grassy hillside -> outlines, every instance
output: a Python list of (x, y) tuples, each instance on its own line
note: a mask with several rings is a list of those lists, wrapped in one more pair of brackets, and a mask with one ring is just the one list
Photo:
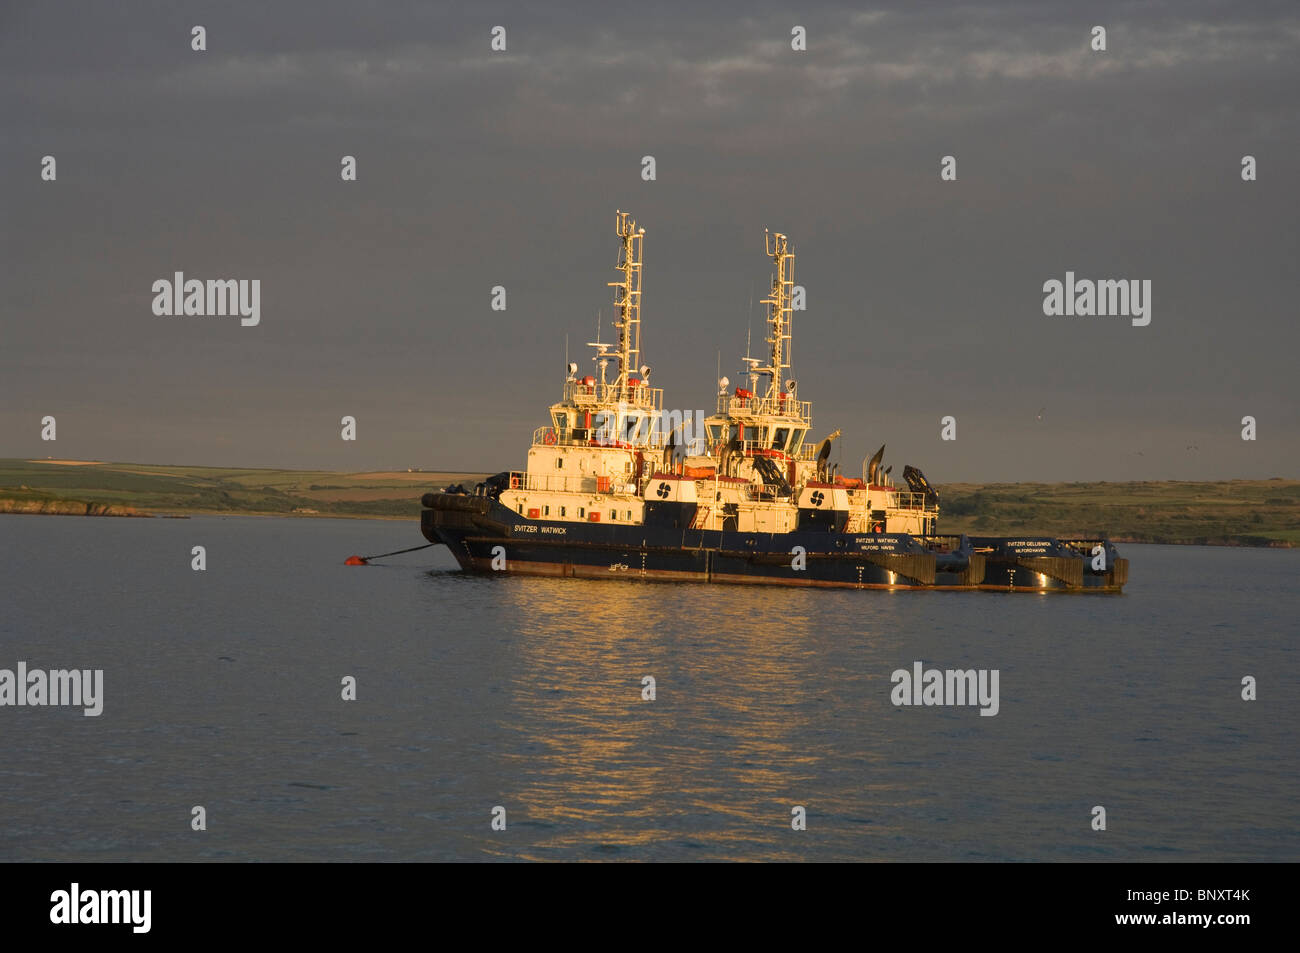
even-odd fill
[(1265, 481), (1084, 483), (1050, 484), (952, 484), (941, 487), (941, 531), (992, 534), (1035, 532), (1058, 536), (1105, 534), (1115, 541), (1233, 545), (1300, 545), (1300, 481), (1274, 479)]
[(264, 469), (237, 469), (109, 463), (55, 462), (0, 459), (0, 512), (76, 512), (78, 505), (110, 506), (108, 515), (130, 515), (119, 511), (125, 508), (156, 514), (225, 513), (288, 515), (417, 518), (420, 509), (419, 498), (425, 492), (454, 483), (477, 482), (483, 474), (416, 472), (345, 473)]
[[(483, 474), (440, 472), (345, 473), (264, 469), (237, 469), (64, 461), (0, 460), (0, 512), (43, 512), (109, 515), (213, 513), (408, 518), (418, 518), (420, 495), (453, 483), (474, 484)], [(1116, 541), (1287, 546), (1300, 545), (1300, 481), (1280, 480), (1263, 481), (941, 485), (942, 509), (939, 531), (991, 535), (1037, 533), (1059, 536), (1106, 535)]]

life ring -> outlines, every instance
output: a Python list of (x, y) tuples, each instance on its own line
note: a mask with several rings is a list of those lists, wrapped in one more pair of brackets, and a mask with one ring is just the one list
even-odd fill
[(520, 486), (520, 477), (512, 475), (510, 478), (510, 487), (513, 489), (518, 489)]
[(878, 522), (873, 525), (873, 533), (881, 533), (883, 530), (883, 525)]
[(543, 436), (543, 442), (547, 445), (555, 445), (557, 441), (557, 436), (554, 429), (547, 429)]

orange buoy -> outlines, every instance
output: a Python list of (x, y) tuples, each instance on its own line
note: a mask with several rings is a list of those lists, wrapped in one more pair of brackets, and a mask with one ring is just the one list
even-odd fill
[(356, 555), (354, 555), (347, 558), (344, 565), (351, 566), (360, 566), (368, 564), (366, 559)]

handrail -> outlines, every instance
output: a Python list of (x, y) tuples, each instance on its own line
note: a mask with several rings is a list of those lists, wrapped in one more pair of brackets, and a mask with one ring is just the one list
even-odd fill
[[(621, 494), (636, 495), (636, 485), (628, 478), (604, 477), (593, 474), (576, 475), (538, 474), (521, 471), (509, 471), (509, 489), (521, 490), (584, 493)], [(605, 488), (601, 488), (602, 481), (607, 481)]]
[[(594, 426), (589, 432), (590, 436), (585, 439), (575, 439), (572, 431), (560, 432), (549, 426), (543, 426), (535, 429), (532, 436), (532, 446), (555, 446), (612, 447), (645, 451), (649, 450), (658, 451), (669, 445), (670, 435), (656, 431), (635, 434), (631, 441), (623, 439), (606, 440), (600, 428)], [(703, 438), (693, 438), (684, 445), (687, 452), (702, 451)], [(676, 446), (683, 446), (683, 437), (680, 432), (671, 438)]]
[(631, 408), (642, 410), (661, 410), (663, 405), (663, 388), (654, 388), (644, 384), (620, 388), (617, 383), (602, 383), (596, 380), (589, 384), (583, 379), (565, 381), (563, 398), (579, 406), (624, 404)]
[[(772, 452), (783, 454), (796, 460), (805, 461), (812, 461), (815, 456), (816, 446), (805, 441), (800, 447), (798, 451), (792, 454), (787, 450), (777, 450)], [(770, 441), (745, 440), (737, 442), (739, 447), (743, 452), (764, 451), (771, 450)], [(728, 444), (723, 443), (713, 448), (711, 455), (716, 457)]]
[(595, 476), (570, 476), (531, 474), (525, 474), (524, 489), (540, 491), (597, 492), (597, 480)]
[(811, 424), (811, 401), (798, 401), (792, 398), (740, 397), (728, 392), (718, 395), (717, 413), (727, 415), (772, 416), (796, 419), (805, 424)]
[[(889, 492), (887, 499), (889, 508), (900, 509), (926, 510), (927, 494), (904, 491)], [(938, 507), (933, 507), (932, 512), (938, 512)]]

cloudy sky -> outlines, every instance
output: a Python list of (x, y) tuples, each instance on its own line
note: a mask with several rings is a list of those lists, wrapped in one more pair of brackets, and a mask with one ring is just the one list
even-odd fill
[[(52, 3), (5, 0), (0, 16), (0, 455), (236, 466), (497, 470), (522, 464), (528, 438), (560, 391), (566, 347), (581, 362), (615, 275), (614, 209), (629, 209), (646, 229), (642, 343), (668, 407), (712, 409), (717, 363), (736, 381), (749, 325), (761, 341), (765, 226), (791, 235), (809, 308), (795, 316), (794, 369), (820, 432), (839, 427), (845, 472), (885, 441), (887, 461), (919, 465), (936, 481), (1300, 477), (1297, 281), (1300, 151), (1300, 8), (1293, 2), (838, 4), (822, 3), (441, 5), (428, 3)], [(261, 279), (261, 322), (153, 315), (151, 285), (178, 270), (188, 277)], [(1151, 280), (1152, 322), (1044, 316), (1042, 285), (1065, 276)], [(40, 441), (40, 419), (57, 417), (57, 444)], [(340, 440), (342, 415), (358, 418), (358, 441)], [(358, 181), (341, 181), (341, 156), (357, 157)], [(1258, 182), (1241, 181), (1242, 156), (1257, 157)], [(507, 287), (508, 311), (490, 310), (492, 286)], [(942, 416), (956, 416), (958, 440), (940, 441)], [(956, 156), (957, 181), (940, 181), (942, 156)], [(1240, 439), (1244, 415), (1258, 418), (1258, 441)], [(489, 49), (494, 25), (506, 27), (507, 52)], [(1090, 50), (1092, 26), (1106, 27), (1107, 51)], [(790, 50), (793, 26), (806, 27), (807, 51)], [(207, 51), (191, 50), (193, 25), (206, 27)], [(643, 155), (656, 157), (657, 180), (641, 180)], [(56, 157), (57, 180), (41, 181), (44, 155)]]

